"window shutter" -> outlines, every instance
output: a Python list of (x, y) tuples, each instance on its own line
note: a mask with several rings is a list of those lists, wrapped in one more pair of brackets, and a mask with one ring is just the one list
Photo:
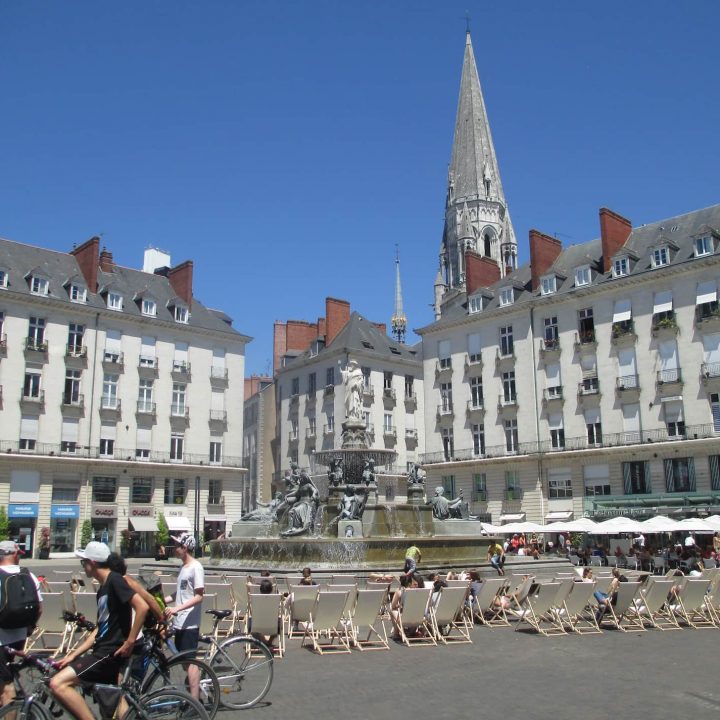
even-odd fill
[(20, 436), (22, 439), (33, 440), (37, 440), (38, 436), (38, 418), (31, 416), (22, 416), (20, 428)]
[(155, 338), (151, 337), (142, 337), (141, 342), (141, 356), (145, 358), (155, 358), (156, 354), (156, 343)]
[(652, 487), (650, 471), (650, 462), (646, 461), (644, 464), (644, 470), (645, 490), (648, 494), (652, 492)]
[(632, 494), (632, 485), (631, 470), (630, 463), (623, 463), (623, 470), (624, 492), (627, 496), (628, 495)]
[(694, 492), (696, 491), (696, 481), (694, 465), (694, 458), (687, 458), (688, 466), (688, 479), (689, 491)]
[(712, 455), (708, 457), (709, 463), (711, 485), (711, 489), (715, 491), (720, 490), (720, 456), (716, 455)]
[(674, 492), (674, 478), (673, 465), (672, 460), (668, 459), (664, 459), (664, 466), (665, 472), (666, 488), (667, 492)]
[(61, 442), (77, 442), (78, 438), (79, 422), (77, 419), (66, 419), (62, 421), (61, 438)]
[(113, 330), (109, 329), (106, 331), (105, 350), (112, 353), (121, 353), (121, 332), (118, 330)]
[(481, 352), (480, 334), (468, 334), (468, 351), (469, 355), (479, 355)]
[(136, 443), (136, 448), (142, 450), (151, 450), (151, 428), (137, 428)]

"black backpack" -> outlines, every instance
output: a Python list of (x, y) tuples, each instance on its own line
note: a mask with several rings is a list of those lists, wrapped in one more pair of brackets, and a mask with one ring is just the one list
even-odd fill
[(40, 598), (34, 581), (27, 568), (21, 568), (18, 573), (10, 573), (0, 570), (0, 628), (5, 629), (29, 628), (34, 627), (40, 616)]

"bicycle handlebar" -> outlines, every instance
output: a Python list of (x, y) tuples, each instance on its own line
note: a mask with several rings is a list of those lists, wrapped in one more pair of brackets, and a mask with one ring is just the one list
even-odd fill
[(64, 621), (73, 623), (82, 629), (92, 632), (96, 626), (92, 621), (87, 620), (85, 616), (79, 613), (74, 613), (67, 611), (65, 611), (62, 616)]
[(59, 663), (49, 658), (44, 659), (36, 655), (29, 654), (22, 651), (16, 650), (10, 647), (6, 646), (5, 649), (11, 657), (15, 657), (19, 658), (29, 665), (34, 665), (46, 673), (52, 671), (59, 669)]

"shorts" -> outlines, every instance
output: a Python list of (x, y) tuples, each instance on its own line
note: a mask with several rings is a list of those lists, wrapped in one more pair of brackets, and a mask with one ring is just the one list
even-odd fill
[(26, 640), (20, 640), (0, 647), (0, 683), (5, 684), (13, 681), (13, 676), (7, 665), (13, 661), (10, 655), (4, 648), (8, 647), (21, 652), (24, 648)]
[(110, 684), (114, 685), (118, 684), (119, 675), (123, 670), (127, 659), (110, 655), (103, 655), (87, 654), (75, 660), (69, 665), (75, 672), (77, 676), (82, 682)]
[(199, 628), (188, 628), (186, 629), (180, 629), (176, 630), (173, 637), (174, 643), (178, 653), (197, 649), (199, 642)]

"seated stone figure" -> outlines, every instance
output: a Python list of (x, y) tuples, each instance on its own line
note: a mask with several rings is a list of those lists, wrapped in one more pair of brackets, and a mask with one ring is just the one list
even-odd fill
[(463, 495), (461, 490), (457, 498), (451, 501), (444, 497), (444, 487), (438, 486), (435, 491), (435, 496), (428, 501), (432, 508), (433, 517), (440, 520), (455, 519), (462, 519), (462, 515)]
[(268, 504), (257, 502), (257, 508), (241, 516), (240, 520), (244, 521), (265, 522), (269, 523), (276, 519), (275, 514), (276, 510), (281, 504), (284, 498), (283, 494), (278, 492), (273, 500)]
[(344, 470), (342, 458), (336, 458), (331, 460), (328, 472), (328, 481), (330, 486), (335, 487), (341, 485), (344, 479)]
[(407, 478), (408, 485), (419, 485), (424, 483), (426, 478), (426, 472), (418, 463), (413, 463), (408, 473)]

